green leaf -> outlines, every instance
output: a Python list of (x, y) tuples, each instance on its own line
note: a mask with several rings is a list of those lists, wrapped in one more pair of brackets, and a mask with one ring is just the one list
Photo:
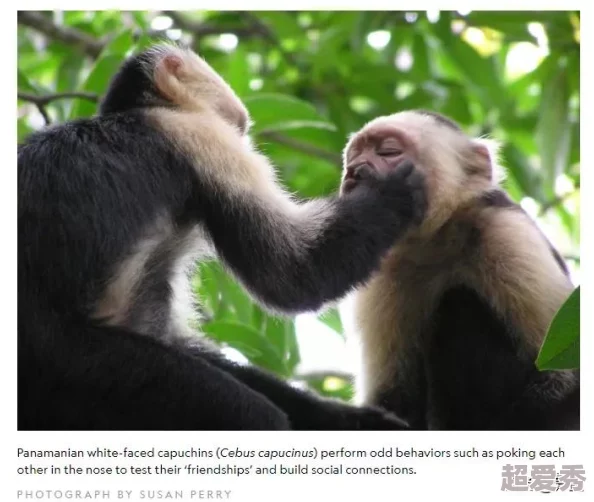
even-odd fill
[(133, 39), (133, 35), (132, 30), (126, 30), (121, 33), (112, 39), (102, 52), (102, 54), (114, 54), (118, 55), (123, 56), (132, 48), (134, 44)]
[(297, 365), (301, 362), (301, 358), (298, 341), (297, 340), (295, 325), (294, 321), (290, 321), (285, 323), (286, 352), (285, 356), (286, 360), (285, 361), (287, 368), (291, 375), (294, 374)]
[(571, 139), (570, 160), (570, 164), (575, 164), (579, 163), (581, 158), (580, 138), (580, 121), (571, 125), (572, 130), (571, 133)]
[(576, 44), (575, 50), (569, 53), (567, 61), (567, 69), (570, 86), (571, 91), (579, 94), (580, 90), (580, 46)]
[(452, 62), (455, 66), (457, 71), (471, 84), (470, 86), (475, 93), (480, 96), (484, 103), (493, 106), (503, 106), (506, 96), (502, 86), (501, 77), (497, 71), (495, 59), (482, 57), (473, 47), (457, 37), (452, 37), (450, 33), (445, 34), (441, 32), (441, 36), (443, 45), (442, 49), (444, 56)]
[(143, 30), (148, 30), (150, 27), (150, 21), (147, 15), (147, 12), (143, 11), (132, 11), (132, 15), (137, 25)]
[(417, 81), (423, 81), (431, 77), (430, 61), (427, 48), (426, 38), (420, 33), (415, 33), (413, 37), (412, 47), (413, 65), (411, 69), (411, 74)]
[(550, 326), (546, 337), (539, 354), (536, 362), (537, 366), (540, 370), (551, 370), (572, 369), (579, 368), (580, 364), (580, 287), (578, 286), (557, 313)]
[[(358, 51), (362, 50), (366, 42), (367, 36), (369, 33), (373, 31), (373, 27), (377, 14), (378, 13), (372, 11), (366, 12), (358, 12), (358, 14), (354, 19), (353, 27), (349, 30), (342, 30), (350, 34), (351, 46), (354, 51)], [(324, 36), (325, 32), (321, 35)], [(324, 44), (324, 50), (326, 47)]]
[(569, 93), (567, 76), (565, 70), (560, 70), (556, 75), (544, 83), (536, 135), (541, 163), (545, 176), (545, 187), (552, 196), (555, 181), (558, 175), (564, 172), (568, 165), (571, 138), (570, 137), (571, 130), (569, 122), (569, 109), (568, 105)]
[(344, 338), (344, 330), (340, 314), (337, 308), (332, 308), (318, 316), (318, 319)]
[(326, 160), (319, 160), (312, 154), (304, 153), (284, 144), (277, 143), (272, 140), (265, 140), (259, 144), (259, 149), (272, 160), (277, 169), (281, 183), (291, 191), (304, 198), (320, 197), (336, 192), (339, 186), (340, 176), (339, 160), (335, 163), (331, 163)]
[(522, 150), (512, 143), (508, 143), (504, 145), (502, 152), (503, 154), (503, 162), (507, 167), (507, 171), (509, 175), (522, 190), (524, 194), (529, 196), (542, 203), (548, 200), (546, 195), (543, 191), (540, 173), (535, 170), (528, 159), (524, 154)]
[(516, 96), (520, 96), (526, 93), (531, 85), (535, 83), (540, 83), (548, 80), (556, 73), (559, 63), (559, 54), (555, 53), (551, 53), (540, 62), (536, 69), (520, 77), (510, 84), (508, 88), (510, 93)]
[[(123, 61), (123, 56), (109, 54), (99, 57), (81, 89), (81, 90), (95, 93), (100, 96), (103, 95), (111, 78), (117, 70)], [(72, 110), (71, 114), (72, 118), (87, 117), (92, 116), (96, 111), (96, 104), (83, 100), (78, 100)]]
[(253, 304), (250, 298), (245, 291), (223, 268), (219, 262), (210, 262), (201, 264), (200, 271), (200, 280), (199, 295), (211, 309), (215, 320), (227, 320), (248, 323), (252, 323), (252, 314)]
[(84, 58), (81, 58), (80, 55), (72, 53), (62, 59), (57, 74), (56, 92), (61, 92), (70, 91), (78, 87), (81, 71), (84, 65)]
[(530, 12), (529, 16), (522, 15), (524, 13), (489, 12), (473, 11), (465, 18), (470, 26), (481, 27), (487, 27), (505, 34), (508, 41), (524, 41), (535, 42), (535, 38), (528, 30), (528, 22), (538, 22), (538, 13)]
[(580, 231), (579, 218), (574, 217), (563, 205), (559, 205), (561, 206), (556, 207), (554, 211), (559, 218), (569, 237), (575, 241), (575, 242), (579, 242), (579, 235)]
[(19, 142), (26, 138), (29, 134), (33, 132), (33, 129), (28, 126), (26, 119), (20, 118), (22, 119), (18, 119), (17, 124), (17, 137)]
[[(133, 47), (132, 30), (126, 30), (114, 38), (104, 49), (91, 70), (81, 90), (95, 93), (100, 96), (105, 92), (109, 82), (124, 60), (128, 51)], [(96, 110), (96, 104), (83, 100), (78, 100), (74, 106), (71, 114), (73, 118), (92, 116)]]
[(136, 53), (141, 52), (155, 45), (156, 41), (155, 39), (150, 37), (146, 34), (143, 33), (137, 40), (132, 49)]
[(250, 93), (250, 69), (246, 52), (242, 48), (238, 47), (235, 51), (226, 58), (226, 67), (219, 72), (224, 79), (239, 97), (243, 97)]
[(253, 304), (252, 313), (251, 325), (259, 331), (262, 331), (266, 324), (267, 318), (267, 314), (257, 304)]
[(268, 340), (274, 347), (277, 353), (281, 354), (283, 359), (284, 360), (288, 359), (289, 353), (289, 346), (287, 336), (287, 323), (292, 323), (292, 321), (282, 319), (267, 315), (266, 318), (266, 322), (265, 335)]
[[(75, 53), (72, 53), (65, 56), (62, 60), (57, 72), (56, 83), (56, 92), (66, 92), (78, 88), (82, 70), (84, 66), (85, 60)], [(51, 105), (59, 110), (59, 118), (62, 121), (70, 117), (69, 111), (73, 109), (75, 101), (66, 99), (57, 101)]]
[(451, 85), (448, 89), (448, 93), (440, 112), (461, 124), (471, 124), (473, 118), (469, 108), (467, 99), (465, 99), (465, 90), (462, 86), (456, 85)]
[(214, 262), (209, 262), (205, 261), (200, 263), (192, 279), (192, 289), (194, 293), (199, 300), (202, 307), (208, 311), (210, 315), (214, 318), (216, 309), (219, 302), (220, 292), (216, 279), (213, 275), (212, 268), (217, 264)]
[(253, 12), (254, 17), (256, 17), (274, 33), (281, 39), (295, 38), (299, 39), (302, 38), (304, 33), (302, 28), (298, 24), (297, 18), (293, 13), (276, 11), (266, 12), (267, 11)]
[(279, 94), (259, 94), (244, 98), (244, 102), (252, 118), (255, 123), (252, 132), (255, 134), (264, 130), (278, 131), (292, 128), (311, 127), (334, 130), (334, 126), (327, 119), (323, 118), (311, 104), (293, 97)]
[(340, 50), (347, 42), (349, 37), (353, 37), (356, 33), (345, 30), (340, 26), (330, 26), (321, 32), (318, 44), (324, 50), (315, 51), (310, 57), (312, 77), (316, 81), (322, 80), (327, 72), (337, 70), (333, 67), (329, 67), (328, 61), (331, 60), (338, 64), (342, 61), (339, 58)]
[(216, 340), (240, 351), (254, 364), (267, 369), (281, 375), (288, 375), (288, 371), (282, 356), (276, 349), (272, 343), (266, 337), (249, 325), (234, 322), (218, 321), (213, 321), (202, 326), (202, 330), (211, 337)]
[(34, 85), (25, 74), (25, 73), (18, 69), (17, 78), (17, 87), (19, 91), (21, 91), (35, 94), (39, 94), (39, 90), (38, 86)]
[(92, 18), (92, 12), (86, 11), (67, 11), (63, 11), (64, 25), (72, 26), (76, 25), (80, 23), (88, 22), (89, 18)]

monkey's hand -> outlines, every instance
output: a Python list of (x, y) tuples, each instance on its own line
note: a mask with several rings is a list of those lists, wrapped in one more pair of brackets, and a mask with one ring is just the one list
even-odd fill
[(368, 407), (355, 408), (354, 412), (350, 406), (351, 410), (345, 410), (341, 420), (339, 422), (342, 427), (346, 430), (406, 430), (410, 428), (406, 422), (395, 415), (387, 411), (380, 408)]
[(360, 165), (348, 171), (343, 183), (343, 192), (346, 196), (359, 197), (363, 199), (370, 197), (379, 199), (387, 215), (392, 212), (400, 224), (408, 222), (418, 225), (423, 221), (427, 208), (427, 201), (424, 177), (411, 161), (406, 160), (395, 169), (387, 171), (377, 169), (370, 164)]
[(367, 406), (355, 406), (334, 398), (321, 398), (317, 397), (308, 401), (309, 406), (303, 406), (298, 409), (288, 413), (292, 426), (296, 430), (409, 430), (409, 426), (406, 422), (395, 415), (379, 407)]
[(325, 412), (317, 415), (317, 423), (312, 423), (303, 428), (311, 428), (315, 430), (408, 430), (409, 426), (406, 422), (395, 415), (387, 411), (380, 408), (369, 406), (359, 407), (347, 404), (337, 400), (329, 399), (326, 404)]

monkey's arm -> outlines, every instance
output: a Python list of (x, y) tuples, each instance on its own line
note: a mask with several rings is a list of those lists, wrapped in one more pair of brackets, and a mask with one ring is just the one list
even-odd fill
[(424, 210), (422, 179), (411, 164), (382, 179), (370, 168), (361, 168), (360, 186), (344, 197), (313, 201), (302, 205), (289, 205), (251, 196), (249, 192), (240, 197), (205, 204), (206, 224), (220, 256), (252, 293), (268, 306), (289, 313), (318, 309), (326, 302), (340, 298), (365, 280), (377, 268), (382, 255), (407, 228), (421, 218)]
[(436, 313), (426, 361), (430, 414), (434, 426), (438, 428), (472, 429), (487, 426), (491, 429), (522, 429), (526, 430), (570, 428), (579, 422), (579, 384), (577, 376), (569, 372), (541, 372), (536, 368), (535, 361), (550, 321), (573, 288), (556, 253), (528, 216), (515, 206), (502, 209), (488, 209), (484, 214), (482, 231), (474, 273), (474, 286), (452, 288), (444, 294)]
[[(141, 430), (254, 430), (289, 429), (290, 425), (285, 414), (269, 400), (204, 359), (185, 354), (174, 347), (166, 347), (147, 337), (116, 328), (80, 326), (76, 328), (62, 328), (56, 334), (53, 352), (61, 356), (54, 361), (45, 360), (35, 365), (23, 355), (19, 361), (20, 379), (19, 391), (20, 411), (24, 417), (37, 416), (36, 426), (45, 423), (47, 429), (62, 428)], [(24, 344), (25, 330), (21, 330), (19, 342)], [(19, 422), (19, 428), (27, 428), (27, 423)], [(36, 374), (29, 374), (29, 368), (36, 368)], [(63, 336), (69, 337), (67, 343), (60, 342)]]
[(250, 366), (242, 366), (229, 361), (219, 354), (208, 354), (208, 358), (211, 363), (223, 369), (248, 386), (263, 395), (286, 413), (291, 424), (291, 428), (297, 430), (407, 430), (407, 424), (395, 416), (378, 408), (370, 407), (357, 407), (335, 400), (323, 398), (312, 393), (295, 388), (263, 370)]
[(535, 352), (527, 353), (518, 349), (522, 333), (502, 320), (476, 292), (467, 287), (458, 287), (446, 292), (437, 310), (425, 357), (428, 392), (428, 419), (430, 428), (445, 430), (554, 430), (579, 428), (579, 388), (578, 377), (570, 372), (539, 372), (535, 365)]
[(426, 350), (424, 356), (427, 387), (427, 415), (429, 428), (441, 430), (472, 430), (496, 428), (485, 424), (494, 424), (494, 418), (518, 399), (530, 378), (536, 372), (530, 360), (518, 357), (515, 336), (495, 313), (485, 300), (471, 288), (460, 286), (445, 292), (432, 318), (432, 329), (425, 334)]
[[(31, 352), (25, 350), (29, 328), (25, 319), (19, 321), (19, 395), (20, 429), (139, 430), (246, 430), (309, 429), (329, 430), (356, 429), (398, 429), (402, 426), (394, 417), (378, 410), (360, 409), (316, 398), (256, 369), (238, 367), (214, 354), (208, 354), (201, 348), (165, 346), (150, 338), (118, 328), (82, 325), (75, 326), (47, 323), (46, 327), (54, 333), (52, 351), (61, 357), (34, 360)], [(30, 417), (36, 417), (34, 425), (27, 424)]]

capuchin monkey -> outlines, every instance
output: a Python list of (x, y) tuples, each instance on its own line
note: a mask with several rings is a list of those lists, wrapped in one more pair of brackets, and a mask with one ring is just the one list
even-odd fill
[(379, 260), (405, 230), (421, 222), (425, 209), (423, 177), (413, 168), (383, 175), (363, 166), (353, 174), (360, 185), (345, 197), (296, 202), (280, 187), (269, 160), (252, 148), (248, 135), (250, 119), (243, 104), (225, 82), (199, 56), (181, 47), (162, 45), (128, 59), (113, 78), (97, 116), (54, 126), (31, 135), (18, 149), (18, 426), (20, 430), (84, 429), (157, 430), (176, 429), (404, 429), (406, 424), (391, 414), (372, 407), (355, 407), (299, 390), (259, 369), (233, 364), (188, 328), (193, 308), (188, 275), (198, 259), (217, 256), (257, 300), (271, 311), (289, 314), (318, 309), (364, 282), (379, 265)]
[(355, 173), (363, 166), (382, 176), (410, 169), (411, 163), (426, 179), (428, 209), (421, 226), (408, 229), (382, 261), (381, 269), (355, 296), (355, 320), (362, 348), (362, 371), (357, 383), (359, 398), (364, 404), (382, 406), (407, 420), (413, 429), (489, 430), (579, 429), (579, 376), (577, 371), (537, 371), (535, 361), (551, 320), (573, 289), (564, 261), (526, 213), (508, 197), (499, 185), (502, 173), (496, 161), (496, 145), (467, 137), (456, 123), (438, 114), (424, 111), (408, 111), (374, 119), (350, 139), (344, 151), (343, 197), (350, 197), (359, 184)]

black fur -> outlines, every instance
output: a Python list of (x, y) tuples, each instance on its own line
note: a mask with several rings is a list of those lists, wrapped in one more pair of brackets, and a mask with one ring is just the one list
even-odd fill
[(394, 382), (376, 397), (375, 403), (397, 414), (409, 423), (411, 429), (464, 430), (580, 430), (580, 397), (579, 372), (573, 372), (575, 380), (565, 385), (557, 373), (552, 371), (540, 372), (534, 364), (534, 354), (525, 353), (519, 346), (522, 335), (500, 318), (486, 300), (470, 287), (456, 285), (443, 294), (423, 333), (419, 334), (419, 343), (406, 348), (405, 365)]
[[(146, 118), (143, 108), (158, 106), (162, 99), (140, 70), (139, 60), (132, 59), (114, 79), (98, 116), (53, 127), (30, 136), (18, 150), (18, 429), (400, 429), (404, 423), (375, 408), (356, 408), (300, 391), (258, 369), (236, 366), (204, 347), (179, 341), (169, 320), (171, 291), (169, 276), (191, 231), (199, 225), (205, 227), (219, 255), (256, 296), (269, 305), (291, 312), (313, 309), (344, 294), (363, 281), (377, 268), (381, 255), (407, 227), (423, 213), (422, 186), (418, 173), (396, 174), (385, 180), (368, 177), (346, 197), (328, 202), (334, 209), (318, 239), (302, 249), (278, 247), (279, 235), (300, 235), (295, 223), (263, 211), (256, 201), (235, 197), (224, 187), (213, 187), (196, 175), (195, 166)], [(155, 249), (124, 327), (109, 327), (99, 320), (91, 320), (92, 308), (115, 271), (114, 267), (132, 252), (139, 239), (165, 213), (172, 220), (173, 237)]]
[(154, 65), (155, 52), (147, 51), (125, 61), (112, 79), (105, 99), (101, 101), (99, 108), (101, 114), (116, 112), (122, 112), (136, 109), (171, 105), (159, 91), (146, 69)]
[(517, 333), (500, 319), (486, 301), (470, 288), (463, 286), (450, 288), (443, 296), (431, 318), (428, 329), (421, 335), (422, 343), (416, 348), (406, 352), (406, 367), (392, 386), (377, 397), (376, 403), (399, 414), (414, 429), (459, 430), (566, 430), (579, 429), (580, 404), (579, 399), (579, 384), (575, 382), (565, 390), (560, 388), (560, 381), (554, 372), (541, 372), (536, 368), (533, 357), (517, 349), (521, 333)]
[[(500, 189), (492, 189), (481, 196), (479, 203), (486, 207), (493, 207), (501, 209), (515, 210), (524, 213), (527, 218), (530, 218), (521, 206), (513, 201), (506, 192)], [(569, 270), (565, 262), (557, 250), (550, 242), (544, 233), (538, 229), (544, 239), (547, 243), (549, 249), (557, 264), (566, 276), (569, 276)]]
[[(553, 256), (557, 264), (561, 269), (565, 275), (569, 277), (570, 276), (570, 272), (565, 261), (555, 247), (549, 242), (549, 249)], [(545, 237), (543, 233), (543, 237), (547, 238)]]
[(521, 206), (517, 205), (508, 195), (507, 193), (502, 190), (498, 189), (492, 189), (482, 194), (479, 203), (485, 207), (492, 207), (502, 209), (502, 208), (509, 209), (514, 209), (522, 211)]
[(425, 367), (428, 392), (427, 401), (427, 423), (432, 429), (524, 430), (579, 429), (579, 386), (574, 385), (571, 391), (558, 390), (560, 396), (556, 398), (559, 381), (555, 372), (541, 372), (536, 368), (533, 355), (523, 353), (517, 346), (522, 334), (516, 332), (499, 318), (485, 300), (472, 290), (464, 287), (457, 287), (448, 291), (443, 297), (434, 315), (433, 330), (427, 335), (428, 347), (425, 357)]
[[(400, 170), (392, 175), (387, 184), (378, 181), (374, 169), (366, 168), (371, 177), (365, 181), (368, 185), (358, 187), (355, 192), (332, 201), (333, 214), (325, 223), (324, 230), (314, 243), (296, 253), (272, 248), (267, 235), (276, 231), (266, 213), (255, 205), (248, 210), (230, 201), (222, 204), (221, 197), (197, 197), (196, 204), (203, 208), (205, 221), (214, 243), (222, 257), (235, 273), (262, 302), (274, 308), (293, 313), (321, 308), (328, 300), (341, 297), (353, 285), (362, 283), (378, 265), (381, 250), (385, 250), (391, 240), (384, 230), (393, 226), (399, 236), (404, 228), (423, 213), (424, 201), (415, 198), (420, 195), (421, 179), (415, 171)], [(390, 199), (390, 210), (381, 211), (378, 202)], [(195, 194), (205, 194), (205, 187), (200, 187)]]

